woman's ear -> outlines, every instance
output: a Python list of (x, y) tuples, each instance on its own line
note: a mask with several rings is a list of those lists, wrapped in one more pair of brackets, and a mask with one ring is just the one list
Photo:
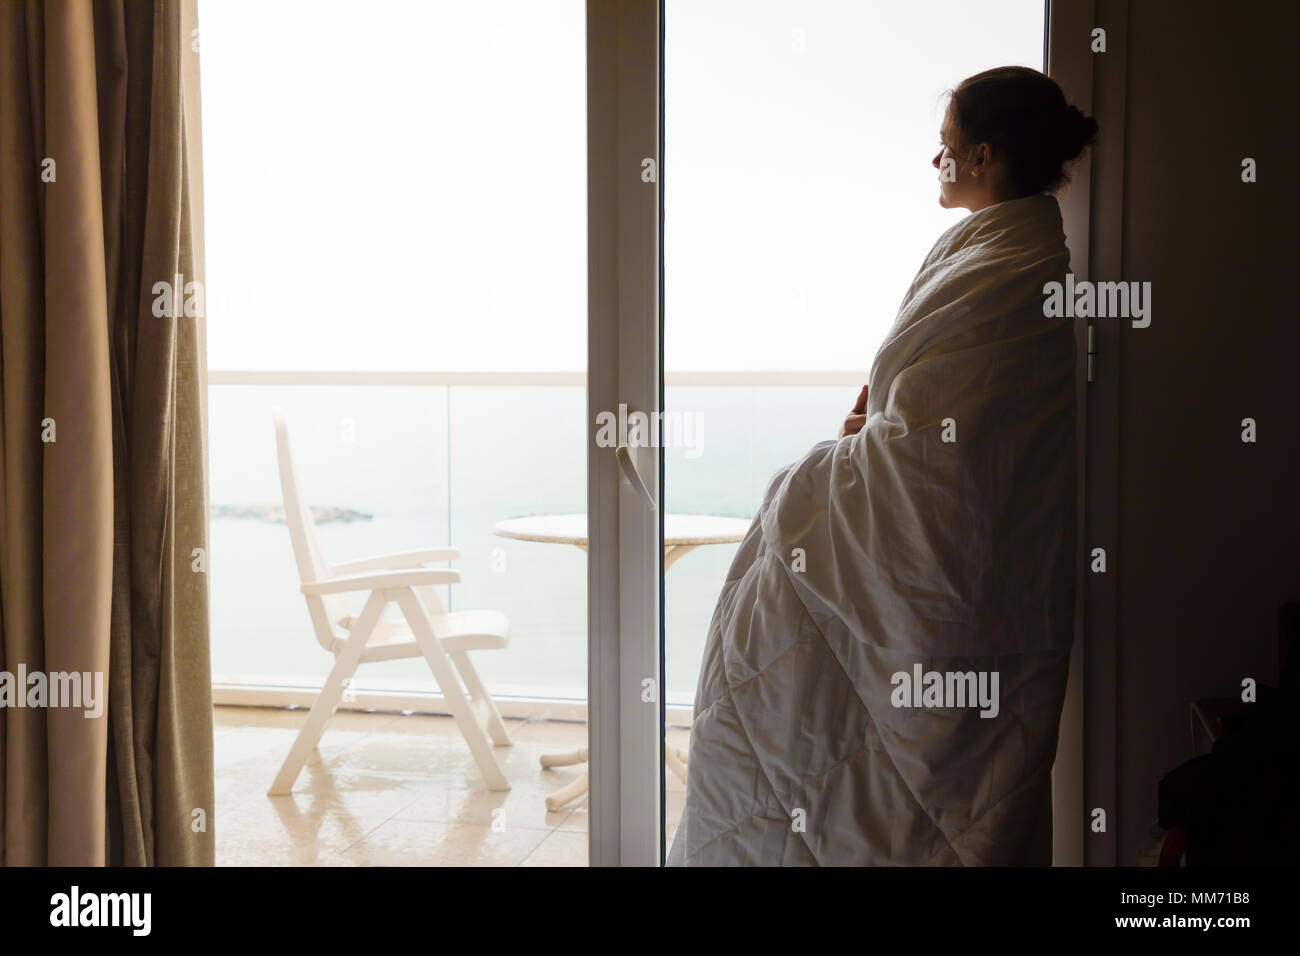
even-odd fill
[(971, 168), (972, 176), (977, 178), (988, 169), (991, 159), (991, 148), (988, 143), (981, 143), (976, 147), (971, 156)]

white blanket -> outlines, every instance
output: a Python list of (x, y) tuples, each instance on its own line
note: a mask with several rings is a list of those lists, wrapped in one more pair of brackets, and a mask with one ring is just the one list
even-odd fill
[(730, 570), (711, 622), (695, 702), (685, 809), (668, 858), (670, 865), (787, 864), (1050, 864), (1051, 857), (1050, 779), (1072, 638), (1075, 560), (1075, 345), (1070, 319), (1044, 317), (1044, 284), (1065, 279), (1068, 258), (1056, 199), (1037, 196), (996, 204), (967, 217), (943, 234), (925, 259), (870, 370), (866, 425), (856, 437), (822, 442), (774, 477)]

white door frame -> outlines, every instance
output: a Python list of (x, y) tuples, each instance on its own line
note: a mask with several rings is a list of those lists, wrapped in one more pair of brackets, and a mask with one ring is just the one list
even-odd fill
[(661, 566), (662, 560), (661, 449), (632, 447), (621, 463), (616, 448), (598, 445), (597, 415), (620, 408), (654, 414), (661, 412), (660, 310), (661, 12), (659, 0), (587, 0), (588, 232), (589, 346), (588, 361), (588, 588), (590, 797), (589, 856), (590, 865), (658, 866), (662, 861), (662, 745)]

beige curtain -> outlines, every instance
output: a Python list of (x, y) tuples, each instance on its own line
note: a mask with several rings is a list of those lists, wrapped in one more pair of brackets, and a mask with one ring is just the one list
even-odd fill
[(155, 314), (155, 283), (202, 282), (192, 212), (186, 138), (197, 134), (184, 106), (185, 57), (195, 55), (182, 28), (179, 0), (3, 0), (0, 4), (0, 672), (102, 673), (108, 703), (97, 719), (74, 707), (0, 707), (0, 857), (6, 865), (185, 865), (213, 863), (212, 710), (208, 641), (207, 512), (200, 327), (194, 317)]

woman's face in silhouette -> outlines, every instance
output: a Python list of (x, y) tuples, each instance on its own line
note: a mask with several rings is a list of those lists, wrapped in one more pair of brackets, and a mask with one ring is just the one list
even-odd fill
[(940, 151), (932, 158), (932, 164), (939, 172), (940, 189), (939, 202), (943, 208), (966, 208), (973, 212), (1000, 200), (998, 181), (991, 163), (991, 148), (984, 142), (972, 148), (966, 147), (950, 116), (946, 116), (940, 131)]
[(953, 208), (959, 206), (958, 196), (959, 192), (958, 181), (961, 174), (960, 169), (961, 162), (958, 153), (940, 135), (940, 150), (931, 161), (940, 174), (939, 179), (940, 185), (939, 204), (945, 208)]
[(957, 208), (963, 206), (971, 179), (971, 174), (967, 155), (961, 144), (961, 138), (950, 113), (946, 112), (939, 132), (940, 150), (932, 159), (932, 164), (939, 172), (940, 191), (939, 202), (943, 208)]

